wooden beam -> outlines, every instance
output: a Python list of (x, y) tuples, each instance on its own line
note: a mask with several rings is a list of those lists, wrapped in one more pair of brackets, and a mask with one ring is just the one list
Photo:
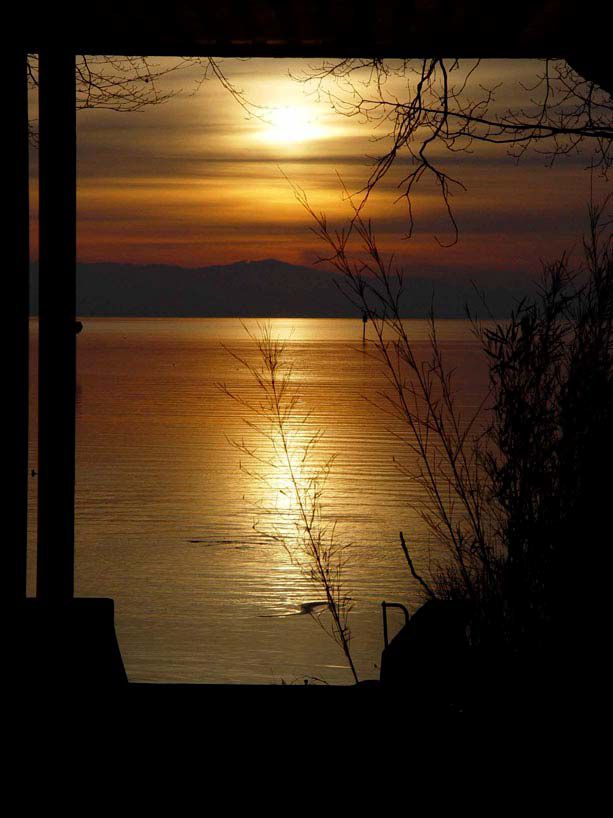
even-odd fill
[(4, 218), (7, 231), (4, 244), (8, 254), (6, 272), (3, 279), (5, 295), (3, 329), (7, 363), (5, 447), (5, 472), (8, 476), (3, 493), (4, 541), (0, 550), (0, 598), (3, 604), (13, 604), (26, 596), (28, 455), (29, 377), (28, 325), (29, 321), (29, 235), (27, 71), (26, 52), (9, 48), (4, 49), (0, 59), (8, 93), (5, 121), (5, 132), (8, 143), (5, 149), (5, 198), (9, 205)]
[(73, 52), (58, 46), (41, 51), (39, 61), (40, 192), (39, 329), (39, 455), (37, 593), (40, 598), (62, 603), (74, 594), (74, 519), (76, 354), (75, 318), (76, 300), (76, 126), (75, 61)]

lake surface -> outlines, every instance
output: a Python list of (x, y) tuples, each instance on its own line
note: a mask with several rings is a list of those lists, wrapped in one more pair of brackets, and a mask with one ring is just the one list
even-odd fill
[[(263, 442), (246, 422), (258, 419), (220, 390), (220, 382), (247, 401), (259, 399), (253, 378), (228, 350), (258, 364), (257, 354), (240, 321), (233, 319), (86, 319), (78, 343), (76, 545), (76, 589), (78, 595), (114, 597), (119, 643), (131, 681), (254, 683), (295, 683), (312, 676), (333, 683), (352, 683), (341, 652), (309, 615), (300, 614), (301, 606), (322, 598), (281, 547), (262, 534), (262, 527), (284, 527), (288, 510), (273, 497), (232, 442), (242, 440), (252, 449)], [(436, 550), (414, 506), (422, 500), (416, 485), (399, 473), (396, 460), (411, 458), (403, 425), (377, 407), (389, 387), (382, 366), (361, 345), (362, 321), (339, 319), (271, 319), (273, 335), (287, 340), (286, 355), (293, 366), (293, 382), (300, 391), (300, 412), (311, 411), (305, 431), (322, 431), (315, 457), (336, 457), (321, 500), (327, 520), (336, 524), (336, 540), (352, 543), (345, 584), (354, 602), (351, 620), (353, 653), (361, 678), (376, 678), (382, 645), (381, 600), (400, 601), (414, 609), (421, 598), (403, 559), (397, 534), (402, 529), (423, 569)], [(484, 359), (466, 321), (440, 321), (439, 334), (449, 363), (457, 367), (458, 400), (466, 409), (478, 406), (488, 381)], [(33, 594), (36, 479), (31, 479), (30, 590)], [(413, 320), (408, 325), (417, 349), (427, 351), (427, 325)], [(245, 327), (256, 334), (258, 321), (246, 320)], [(35, 441), (36, 407), (32, 405), (31, 422)], [(31, 466), (36, 469), (36, 446), (31, 447)]]

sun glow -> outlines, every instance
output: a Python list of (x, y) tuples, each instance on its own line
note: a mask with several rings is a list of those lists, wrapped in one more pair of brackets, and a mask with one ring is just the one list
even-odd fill
[(285, 106), (273, 109), (266, 115), (260, 137), (264, 141), (276, 144), (294, 144), (322, 138), (326, 136), (326, 128), (319, 123), (314, 111), (306, 107), (292, 106)]

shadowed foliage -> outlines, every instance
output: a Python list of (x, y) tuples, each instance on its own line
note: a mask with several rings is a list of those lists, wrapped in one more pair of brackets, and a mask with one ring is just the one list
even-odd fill
[[(576, 637), (587, 647), (589, 632), (599, 634), (603, 619), (589, 620), (587, 612), (597, 601), (598, 578), (587, 575), (605, 559), (603, 535), (608, 522), (608, 484), (605, 477), (613, 452), (613, 254), (606, 212), (608, 201), (589, 208), (589, 233), (584, 242), (584, 262), (574, 269), (568, 255), (544, 266), (537, 296), (520, 302), (508, 321), (473, 321), (474, 330), (488, 359), (490, 387), (480, 407), (467, 417), (456, 406), (453, 372), (446, 364), (432, 313), (430, 355), (425, 359), (415, 352), (408, 323), (402, 320), (398, 307), (404, 287), (403, 274), (379, 253), (372, 227), (356, 208), (348, 229), (333, 232), (323, 215), (315, 214), (302, 191), (295, 191), (315, 221), (314, 230), (332, 251), (327, 258), (344, 276), (346, 293), (366, 314), (375, 331), (374, 349), (391, 383), (386, 408), (404, 421), (408, 434), (399, 444), (408, 447), (407, 456), (398, 455), (400, 473), (421, 486), (426, 499), (416, 509), (447, 554), (423, 574), (401, 533), (401, 543), (410, 573), (427, 599), (465, 600), (472, 611), (469, 642), (483, 651), (530, 657), (542, 664), (546, 656), (560, 658)], [(355, 236), (361, 243), (362, 254), (349, 250)]]

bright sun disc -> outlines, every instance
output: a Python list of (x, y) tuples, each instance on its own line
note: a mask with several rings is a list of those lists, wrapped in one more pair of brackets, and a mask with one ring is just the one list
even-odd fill
[(261, 138), (266, 141), (278, 144), (290, 144), (320, 138), (323, 134), (323, 128), (315, 123), (311, 112), (303, 108), (289, 106), (272, 110), (266, 117), (267, 123), (261, 134)]

